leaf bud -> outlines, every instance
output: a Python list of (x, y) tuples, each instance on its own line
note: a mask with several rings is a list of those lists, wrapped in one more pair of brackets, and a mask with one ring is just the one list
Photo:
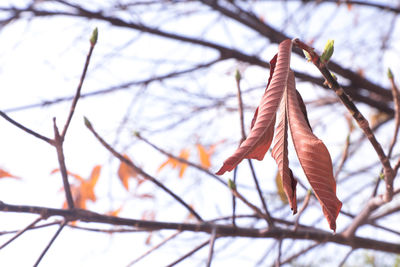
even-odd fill
[(97, 27), (93, 30), (90, 40), (91, 45), (93, 46), (97, 43), (98, 37), (98, 29)]
[(321, 62), (324, 64), (328, 62), (333, 54), (334, 50), (334, 40), (328, 40), (326, 44), (323, 52), (320, 58)]
[(393, 79), (393, 74), (390, 68), (388, 68), (387, 75), (389, 79)]
[(228, 179), (228, 187), (233, 190), (236, 190), (236, 186), (235, 182), (230, 179)]

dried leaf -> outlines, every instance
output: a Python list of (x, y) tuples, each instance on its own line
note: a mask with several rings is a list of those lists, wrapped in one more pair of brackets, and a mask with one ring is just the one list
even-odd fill
[(110, 216), (114, 216), (117, 217), (122, 210), (123, 208), (122, 204), (118, 209), (111, 211), (107, 212), (106, 214)]
[(312, 132), (312, 129), (310, 124), (308, 118), (306, 107), (302, 98), (299, 92), (297, 91), (299, 90), (295, 90), (300, 109), (302, 112), (306, 121), (306, 122)]
[(198, 151), (200, 160), (201, 166), (207, 169), (211, 167), (211, 157), (215, 150), (215, 146), (217, 145), (212, 145), (207, 149), (203, 146), (201, 144), (197, 144), (196, 146)]
[(13, 175), (6, 171), (2, 169), (0, 169), (0, 178), (9, 178), (20, 179), (22, 178)]
[(272, 141), (273, 135), (273, 130), (275, 119), (275, 114), (280, 103), (287, 80), (289, 69), (292, 44), (291, 40), (284, 40), (279, 46), (279, 51), (277, 57), (277, 62), (274, 70), (271, 67), (272, 77), (256, 113), (254, 122), (248, 137), (241, 144), (234, 154), (226, 160), (221, 168), (217, 173), (219, 175), (232, 170), (245, 158), (254, 158), (260, 160), (262, 160)]
[(282, 203), (287, 204), (289, 203), (284, 191), (283, 186), (282, 178), (279, 171), (278, 171), (275, 177), (275, 182), (277, 189), (278, 196), (279, 196), (282, 202)]
[[(158, 172), (166, 166), (170, 164), (173, 169), (178, 168), (179, 168), (179, 178), (182, 178), (186, 169), (188, 165), (185, 163), (183, 163), (174, 158), (170, 157), (165, 161), (165, 162), (160, 165), (157, 171)], [(188, 160), (190, 153), (188, 149), (182, 149), (179, 154), (178, 158), (186, 160)]]
[[(92, 170), (90, 177), (86, 180), (79, 175), (69, 172), (67, 174), (77, 179), (78, 184), (71, 184), (71, 192), (74, 199), (74, 203), (77, 208), (86, 209), (86, 202), (89, 200), (93, 202), (97, 200), (94, 190), (96, 186), (100, 176), (101, 169), (101, 165), (96, 165)], [(67, 202), (63, 202), (63, 208), (68, 208)], [(59, 171), (59, 169), (54, 169), (51, 173), (53, 174)]]
[(294, 74), (291, 72), (288, 82), (288, 112), (289, 124), (296, 152), (302, 167), (314, 191), (317, 198), (322, 206), (323, 212), (329, 224), (331, 229), (335, 231), (336, 227), (336, 220), (342, 204), (338, 199), (336, 195), (336, 183), (333, 174), (331, 157), (323, 142), (314, 135), (310, 129), (301, 110), (295, 90), (295, 85)]
[[(128, 192), (129, 190), (129, 178), (134, 178), (138, 176), (138, 174), (132, 167), (125, 163), (126, 162), (121, 161), (119, 167), (118, 172), (118, 176), (124, 187)], [(128, 156), (129, 155), (123, 154), (124, 158), (131, 160)]]
[(93, 169), (90, 177), (88, 181), (84, 181), (81, 185), (81, 195), (84, 201), (88, 200), (92, 200), (90, 201), (94, 202), (96, 201), (96, 196), (94, 192), (94, 189), (98, 181), (100, 175), (101, 169), (101, 165), (96, 165)]
[(282, 181), (283, 189), (286, 195), (294, 215), (297, 211), (296, 190), (297, 181), (294, 178), (292, 172), (289, 167), (288, 154), (288, 132), (288, 120), (287, 95), (290, 88), (286, 88), (281, 103), (280, 108), (280, 112), (279, 123), (277, 127), (274, 139), (275, 139), (273, 148), (271, 153), (277, 164)]

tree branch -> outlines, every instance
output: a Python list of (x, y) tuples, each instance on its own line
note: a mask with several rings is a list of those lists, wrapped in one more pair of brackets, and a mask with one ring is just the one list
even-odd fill
[(220, 238), (229, 236), (234, 237), (274, 238), (277, 239), (295, 239), (314, 240), (320, 242), (330, 242), (360, 248), (371, 249), (385, 252), (396, 253), (400, 253), (400, 244), (381, 241), (365, 238), (355, 236), (349, 239), (340, 234), (332, 235), (332, 233), (320, 230), (302, 229), (295, 231), (277, 227), (264, 229), (236, 227), (229, 225), (225, 225), (205, 223), (179, 223), (139, 220), (103, 215), (86, 210), (76, 209), (58, 209), (33, 206), (22, 206), (7, 204), (0, 201), (0, 211), (9, 212), (30, 213), (39, 214), (46, 218), (54, 216), (62, 216), (68, 221), (72, 221), (79, 220), (85, 222), (94, 222), (115, 225), (121, 225), (134, 227), (149, 231), (164, 230), (173, 230), (197, 232), (212, 233), (214, 226)]

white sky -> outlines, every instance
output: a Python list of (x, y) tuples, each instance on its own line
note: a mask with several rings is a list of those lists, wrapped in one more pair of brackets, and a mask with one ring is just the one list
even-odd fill
[[(125, 81), (141, 79), (151, 71), (158, 74), (168, 72), (170, 66), (163, 65), (154, 70), (154, 65), (139, 59), (152, 55), (155, 60), (164, 56), (197, 55), (189, 59), (213, 58), (214, 54), (205, 52), (193, 53), (191, 46), (178, 51), (176, 44), (162, 40), (155, 42), (149, 37), (144, 37), (142, 42), (122, 48), (126, 43), (136, 37), (136, 33), (121, 29), (113, 29), (108, 25), (91, 20), (83, 23), (67, 18), (57, 18), (56, 20), (36, 19), (30, 22), (22, 21), (6, 26), (0, 33), (0, 109), (4, 110), (62, 96), (72, 95), (75, 91), (89, 45), (88, 39), (93, 28), (99, 27), (99, 42), (95, 49), (82, 92), (98, 90)], [(104, 166), (96, 192), (100, 201), (88, 207), (94, 211), (105, 212), (110, 208), (118, 208), (122, 203), (126, 203), (121, 216), (139, 218), (144, 210), (151, 209), (155, 206), (161, 207), (156, 219), (182, 221), (187, 214), (185, 210), (175, 207), (173, 212), (167, 209), (172, 199), (159, 192), (156, 202), (135, 200), (127, 202), (131, 196), (125, 192), (116, 177), (117, 161), (111, 161), (110, 155), (94, 138), (84, 126), (82, 117), (87, 116), (100, 134), (110, 142), (114, 141), (115, 131), (134, 96), (129, 92), (123, 91), (105, 96), (80, 100), (65, 143), (65, 153), (68, 170), (88, 178), (93, 166), (100, 164)], [(55, 149), (12, 126), (4, 120), (0, 120), (0, 149), (0, 166), (15, 175), (22, 177), (22, 181), (4, 179), (0, 181), (0, 200), (10, 204), (33, 205), (60, 208), (65, 197), (60, 190), (62, 184), (58, 174), (50, 175), (51, 170), (58, 167)], [(70, 229), (64, 229), (39, 266), (124, 266), (149, 248), (144, 243), (148, 233), (119, 234), (111, 235), (94, 233)], [(218, 207), (230, 207), (230, 192), (215, 182), (203, 183), (200, 191), (193, 187), (200, 179), (198, 173), (190, 172), (196, 180), (165, 180), (176, 192), (184, 192), (188, 186), (191, 190), (184, 196), (189, 202), (211, 212), (206, 216), (218, 216)], [(147, 171), (153, 173), (165, 158), (144, 144), (138, 143), (131, 133), (144, 125), (138, 119), (141, 114), (164, 113), (164, 107), (152, 106), (152, 98), (146, 98), (143, 106), (135, 107), (132, 116), (133, 120), (121, 134), (121, 142), (132, 145), (127, 149), (135, 161)], [(0, 262), (12, 263), (16, 266), (29, 266), (34, 263), (56, 230), (51, 228), (28, 232), (0, 252)], [(61, 129), (71, 103), (63, 103), (50, 107), (9, 113), (11, 117), (26, 126), (52, 138), (52, 118), (57, 117), (58, 125)], [(214, 73), (208, 74), (197, 82), (217, 95), (235, 92), (235, 85), (229, 70), (236, 65), (230, 60), (217, 66)], [(242, 266), (249, 260), (246, 252), (255, 248), (265, 251), (265, 240), (245, 240), (227, 252), (222, 251), (215, 257), (223, 259), (224, 266)], [(190, 234), (179, 240), (172, 241), (172, 246), (157, 253), (157, 257), (150, 256), (135, 266), (157, 266), (161, 263), (168, 263), (189, 250), (189, 246), (183, 244), (189, 240), (191, 246), (195, 246)], [(239, 136), (236, 114), (219, 123), (226, 132), (221, 133), (220, 129), (198, 130), (203, 142), (211, 142), (218, 138)], [(34, 220), (37, 216), (5, 213), (0, 213), (0, 230), (20, 229)], [(151, 140), (176, 153), (194, 139), (181, 130), (170, 143), (160, 134)], [(258, 173), (269, 171), (262, 183), (268, 193), (276, 190), (273, 180), (276, 167), (268, 154), (263, 162), (254, 162)], [(334, 159), (340, 154), (345, 130), (326, 139), (328, 132), (317, 126), (314, 131), (324, 140)], [(209, 34), (210, 40), (223, 43), (229, 38), (236, 44), (246, 50), (246, 40), (241, 39), (246, 30), (229, 25), (237, 35), (226, 36), (221, 29), (216, 29)], [(249, 67), (245, 72), (242, 87), (264, 84), (270, 71)], [(325, 111), (328, 124), (335, 129), (345, 129), (345, 122), (337, 119), (337, 111), (330, 108), (314, 113), (309, 110), (311, 121)], [(400, 71), (399, 46), (384, 55), (382, 67), (391, 66), (395, 73)], [(340, 61), (347, 56), (345, 47), (354, 45), (340, 33), (335, 38), (336, 49), (342, 52), (333, 58)], [(184, 24), (178, 20), (165, 27), (175, 31), (178, 24), (180, 33), (191, 33), (193, 24)], [(218, 168), (219, 164), (234, 148), (230, 142), (214, 161), (214, 169)], [(154, 96), (165, 96), (162, 84), (157, 83), (149, 88)], [(269, 20), (283, 20), (278, 12), (265, 8), (265, 17)], [(257, 106), (262, 90), (249, 95), (245, 101)], [(276, 44), (262, 50), (261, 56), (268, 59), (276, 52)], [(207, 258), (208, 249), (203, 249), (194, 256), (195, 262)], [(166, 170), (160, 174), (160, 179), (166, 179), (177, 173)], [(300, 91), (307, 99), (311, 88), (301, 87)], [(304, 36), (310, 36), (315, 22), (310, 22), (311, 27), (304, 31)], [(216, 248), (221, 248), (229, 240), (218, 240)], [(338, 198), (348, 196), (342, 189), (338, 188)], [(359, 153), (371, 153), (371, 147), (364, 147)], [(155, 244), (162, 239), (156, 232), (153, 238)], [(200, 234), (196, 242), (200, 243), (208, 237)], [(144, 193), (155, 189), (150, 186), (143, 186)], [(10, 235), (0, 236), (0, 244), (8, 239)], [(199, 16), (191, 22), (201, 23), (204, 17)], [(345, 219), (339, 216), (338, 225), (345, 225)], [(346, 7), (338, 11), (346, 19)], [(125, 56), (113, 58), (107, 56), (121, 53)], [(252, 114), (246, 113), (246, 123), (250, 122)], [(326, 222), (322, 220), (321, 227), (328, 230)], [(161, 233), (165, 237), (174, 232), (166, 231)], [(322, 48), (324, 43), (317, 42), (314, 46)], [(195, 83), (188, 82), (187, 88), (195, 87)], [(237, 251), (240, 257), (227, 256)], [(355, 60), (344, 64), (362, 64)], [(363, 162), (376, 159), (362, 158)], [(320, 208), (316, 205), (315, 211), (320, 213)], [(240, 181), (251, 186), (252, 182)], [(243, 213), (250, 212), (244, 207)], [(294, 65), (299, 60), (294, 57)], [(347, 211), (353, 209), (345, 205)], [(281, 214), (289, 214), (287, 209)], [(244, 166), (240, 171), (245, 174)], [(205, 196), (205, 192), (213, 192)]]

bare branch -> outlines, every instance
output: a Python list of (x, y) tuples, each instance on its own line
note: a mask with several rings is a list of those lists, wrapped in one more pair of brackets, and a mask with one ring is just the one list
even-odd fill
[(35, 267), (39, 265), (40, 261), (42, 260), (44, 256), (47, 252), (55, 240), (61, 232), (64, 227), (67, 223), (67, 221), (63, 221), (65, 222), (62, 222), (58, 229), (46, 247), (37, 260), (33, 266)]
[(142, 170), (142, 169), (138, 167), (131, 161), (118, 152), (107, 143), (104, 139), (100, 137), (96, 131), (94, 129), (89, 121), (85, 118), (85, 123), (87, 127), (102, 145), (112, 154), (122, 162), (126, 163), (126, 164), (134, 169), (137, 173), (141, 175), (146, 179), (150, 181), (159, 187), (164, 191), (171, 196), (178, 202), (184, 206), (188, 211), (200, 221), (204, 221), (203, 220), (199, 214), (188, 204), (184, 201), (177, 195), (160, 182), (158, 180)]
[(54, 145), (54, 141), (48, 138), (33, 131), (19, 123), (12, 119), (6, 114), (4, 112), (0, 111), (0, 116), (1, 116), (8, 121), (17, 127), (31, 135), (48, 143), (49, 144)]

